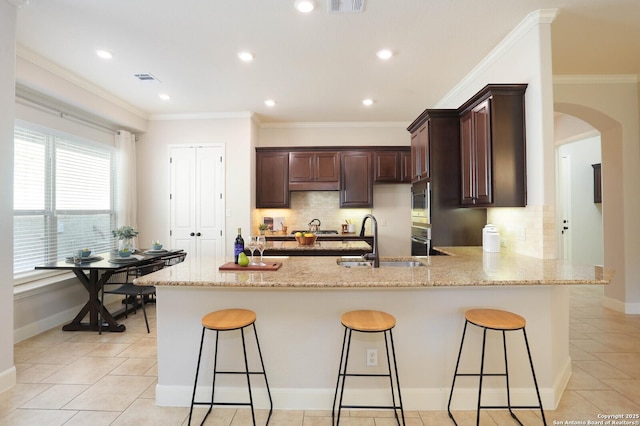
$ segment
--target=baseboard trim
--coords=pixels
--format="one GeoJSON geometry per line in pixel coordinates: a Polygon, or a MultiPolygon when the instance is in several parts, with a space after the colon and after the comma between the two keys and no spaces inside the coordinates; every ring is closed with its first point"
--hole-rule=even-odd
{"type": "Polygon", "coordinates": [[[11,388],[16,385],[16,369],[14,365],[8,369],[0,373],[0,393],[1,393],[11,388]]]}
{"type": "MultiPolygon", "coordinates": [[[[303,389],[271,388],[274,408],[285,410],[330,410],[333,403],[334,389],[319,389],[315,388],[303,389]]],[[[407,410],[438,411],[446,410],[450,389],[436,388],[409,388],[402,391],[403,406],[407,410]]],[[[193,388],[189,386],[169,386],[157,384],[156,389],[156,405],[161,406],[190,407],[193,388]]],[[[379,389],[353,389],[345,391],[345,402],[358,405],[388,405],[390,401],[390,392],[385,388],[379,389]]],[[[476,410],[478,391],[476,387],[456,387],[451,408],[457,410],[476,410]]],[[[540,394],[545,410],[555,409],[566,384],[564,372],[553,388],[540,388],[540,394]]],[[[537,399],[533,388],[511,388],[512,403],[519,405],[537,405],[537,399]]],[[[247,399],[246,387],[216,389],[216,401],[243,401],[247,399]]],[[[483,390],[483,404],[505,404],[505,389],[488,389],[483,390]]],[[[252,386],[254,402],[257,408],[268,408],[268,400],[265,388],[252,386]]],[[[211,387],[199,386],[196,393],[196,401],[207,400],[211,393],[211,387]]]]}

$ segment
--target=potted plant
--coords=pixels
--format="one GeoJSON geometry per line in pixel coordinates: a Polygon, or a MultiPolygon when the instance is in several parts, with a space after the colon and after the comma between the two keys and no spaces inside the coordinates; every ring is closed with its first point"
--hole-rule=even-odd
{"type": "Polygon", "coordinates": [[[262,223],[260,224],[259,225],[260,234],[263,235],[264,235],[266,230],[269,228],[267,224],[263,223],[262,223]]]}
{"type": "Polygon", "coordinates": [[[134,250],[132,239],[133,238],[138,235],[139,232],[131,226],[126,226],[126,225],[112,231],[113,236],[118,238],[119,242],[118,250],[122,251],[125,249],[130,252],[134,250]]]}

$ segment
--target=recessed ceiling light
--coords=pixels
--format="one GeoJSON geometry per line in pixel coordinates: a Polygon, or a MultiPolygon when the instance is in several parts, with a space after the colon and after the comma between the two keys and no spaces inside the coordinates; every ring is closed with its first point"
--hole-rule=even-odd
{"type": "Polygon", "coordinates": [[[370,106],[375,102],[371,99],[367,98],[367,99],[362,100],[362,104],[366,106],[370,106]]]}
{"type": "Polygon", "coordinates": [[[393,55],[393,53],[391,50],[387,49],[380,49],[376,54],[379,59],[384,60],[390,59],[393,55]]]}
{"type": "Polygon", "coordinates": [[[106,50],[96,50],[96,55],[103,59],[112,59],[113,56],[112,53],[106,50]]]}
{"type": "Polygon", "coordinates": [[[311,0],[295,0],[295,1],[294,5],[297,10],[302,13],[309,13],[315,9],[315,1],[311,0]]]}
{"type": "Polygon", "coordinates": [[[238,55],[239,59],[245,62],[249,62],[253,60],[254,59],[254,55],[250,52],[246,51],[242,51],[238,53],[238,55]]]}
{"type": "Polygon", "coordinates": [[[273,107],[277,104],[276,103],[275,101],[271,99],[268,99],[264,101],[265,105],[269,107],[273,107]]]}
{"type": "Polygon", "coordinates": [[[167,101],[171,99],[171,98],[168,94],[162,93],[158,94],[159,98],[165,101],[167,101]]]}

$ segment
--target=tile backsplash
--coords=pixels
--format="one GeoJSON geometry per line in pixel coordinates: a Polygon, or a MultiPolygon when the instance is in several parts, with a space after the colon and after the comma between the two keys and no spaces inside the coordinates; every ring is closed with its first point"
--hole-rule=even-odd
{"type": "Polygon", "coordinates": [[[275,217],[284,218],[288,232],[295,230],[306,230],[310,221],[317,218],[321,221],[321,229],[341,231],[341,225],[349,220],[356,224],[356,229],[358,233],[364,215],[372,213],[371,209],[346,208],[342,210],[339,206],[339,191],[292,191],[290,195],[290,209],[256,209],[252,218],[252,232],[257,232],[259,224],[263,222],[263,217],[275,217]]]}

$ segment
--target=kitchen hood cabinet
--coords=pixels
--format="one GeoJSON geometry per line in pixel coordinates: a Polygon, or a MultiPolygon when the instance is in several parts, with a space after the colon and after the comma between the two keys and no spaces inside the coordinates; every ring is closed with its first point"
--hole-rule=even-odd
{"type": "Polygon", "coordinates": [[[340,153],[335,151],[322,151],[314,152],[305,151],[299,152],[297,151],[289,153],[289,190],[340,190],[340,153]]]}
{"type": "Polygon", "coordinates": [[[289,196],[289,153],[286,151],[263,151],[256,148],[256,208],[289,208],[290,203],[289,196]]]}
{"type": "Polygon", "coordinates": [[[461,202],[463,206],[498,207],[526,207],[525,109],[524,98],[527,84],[498,84],[485,87],[460,108],[460,128],[462,193],[461,202]]]}

